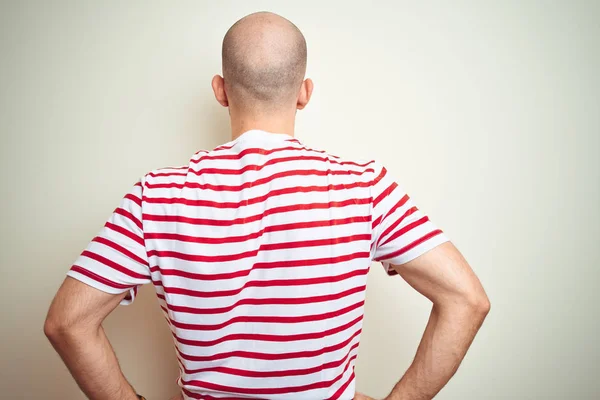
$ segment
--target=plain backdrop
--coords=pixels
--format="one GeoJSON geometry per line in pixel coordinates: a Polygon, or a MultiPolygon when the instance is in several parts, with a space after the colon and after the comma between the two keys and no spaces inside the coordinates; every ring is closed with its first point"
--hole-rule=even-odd
{"type": "MultiPolygon", "coordinates": [[[[211,149],[230,140],[227,111],[214,102],[209,79],[220,70],[220,41],[231,24],[248,13],[267,9],[289,18],[305,33],[309,51],[308,76],[315,81],[314,99],[298,116],[297,136],[308,145],[347,157],[375,159],[383,163],[435,223],[444,229],[470,262],[491,297],[492,310],[457,375],[439,395],[439,399],[600,399],[600,312],[598,290],[600,279],[600,1],[355,2],[351,1],[72,1],[1,1],[0,12],[1,252],[0,397],[8,399],[80,399],[84,398],[42,333],[46,310],[67,269],[99,229],[133,183],[151,169],[184,163],[199,148],[211,149]]],[[[359,390],[377,397],[385,396],[410,363],[428,317],[430,304],[399,278],[388,278],[375,263],[369,275],[365,327],[356,370],[359,390]]],[[[127,378],[151,400],[161,400],[174,393],[177,370],[170,334],[158,308],[152,287],[145,287],[133,306],[118,308],[104,323],[127,378]]]]}

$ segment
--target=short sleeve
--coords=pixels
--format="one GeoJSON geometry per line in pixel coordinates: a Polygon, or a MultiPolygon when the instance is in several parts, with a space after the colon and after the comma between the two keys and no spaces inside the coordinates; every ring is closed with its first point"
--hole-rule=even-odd
{"type": "Polygon", "coordinates": [[[99,233],[90,243],[76,261],[67,274],[69,276],[102,291],[113,294],[118,294],[129,291],[128,295],[120,304],[130,304],[134,299],[139,286],[147,283],[151,280],[143,233],[142,216],[142,185],[139,181],[123,199],[99,233]]]}
{"type": "Polygon", "coordinates": [[[383,166],[376,164],[375,171],[376,177],[373,182],[371,191],[372,203],[372,237],[371,250],[372,260],[382,263],[389,276],[397,274],[390,265],[401,265],[416,258],[448,240],[444,233],[433,224],[413,203],[409,197],[396,183],[383,166]]]}

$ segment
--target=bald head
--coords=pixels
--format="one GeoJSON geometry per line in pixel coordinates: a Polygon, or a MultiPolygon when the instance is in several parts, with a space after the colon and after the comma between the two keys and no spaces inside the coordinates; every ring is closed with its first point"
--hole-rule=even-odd
{"type": "Polygon", "coordinates": [[[223,75],[229,98],[245,108],[278,108],[293,103],[303,81],[306,69],[307,51],[305,39],[299,29],[287,19],[272,13],[262,12],[249,15],[236,22],[228,31],[224,37],[222,51],[223,75]]]}

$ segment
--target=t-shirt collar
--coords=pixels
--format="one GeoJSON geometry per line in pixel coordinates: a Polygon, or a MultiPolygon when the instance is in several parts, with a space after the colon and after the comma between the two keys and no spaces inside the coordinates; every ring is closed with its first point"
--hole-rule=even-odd
{"type": "Polygon", "coordinates": [[[274,133],[256,129],[252,129],[247,131],[243,133],[237,138],[236,142],[241,142],[250,140],[271,141],[277,141],[277,142],[289,140],[294,140],[294,137],[288,134],[282,133],[274,133]]]}

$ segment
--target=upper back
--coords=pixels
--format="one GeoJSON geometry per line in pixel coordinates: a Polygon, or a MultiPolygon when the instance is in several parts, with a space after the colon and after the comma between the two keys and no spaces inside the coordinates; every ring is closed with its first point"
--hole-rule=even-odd
{"type": "Polygon", "coordinates": [[[293,398],[323,398],[353,392],[353,365],[361,329],[366,278],[371,259],[371,187],[375,172],[371,163],[359,164],[308,148],[290,136],[251,130],[234,141],[209,152],[201,151],[194,155],[186,167],[156,170],[145,177],[142,208],[144,237],[153,279],[160,302],[174,335],[183,371],[180,384],[191,393],[222,392],[293,398]]]}
{"type": "Polygon", "coordinates": [[[259,261],[271,259],[304,262],[322,256],[350,258],[359,249],[368,253],[371,239],[371,188],[374,177],[373,162],[361,164],[343,160],[320,151],[310,149],[289,136],[250,130],[235,141],[208,152],[202,151],[195,154],[186,167],[163,169],[149,173],[145,178],[142,210],[145,240],[149,256],[156,256],[157,265],[164,269],[184,266],[193,261],[194,271],[202,273],[235,271],[255,265],[259,261]]]}

